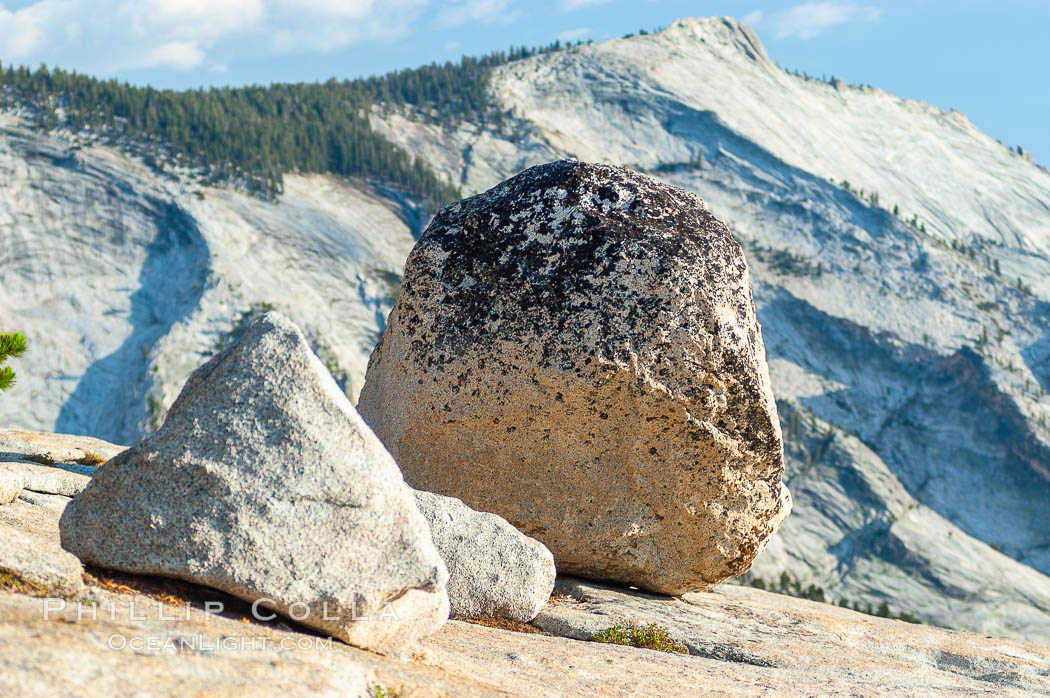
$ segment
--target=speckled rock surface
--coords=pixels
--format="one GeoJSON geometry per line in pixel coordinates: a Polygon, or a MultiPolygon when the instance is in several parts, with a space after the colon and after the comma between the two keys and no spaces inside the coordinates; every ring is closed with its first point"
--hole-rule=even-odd
{"type": "MultiPolygon", "coordinates": [[[[10,491],[15,485],[34,492],[72,497],[82,491],[98,466],[128,448],[91,437],[16,429],[0,429],[0,504],[10,495],[10,491]]],[[[9,501],[17,497],[17,492],[9,501]]]]}
{"type": "Polygon", "coordinates": [[[461,498],[470,507],[499,514],[552,549],[560,572],[620,581],[671,594],[706,588],[745,571],[791,507],[783,480],[782,442],[746,265],[739,245],[696,195],[622,168],[561,161],[531,168],[487,192],[444,208],[434,219],[408,258],[402,289],[383,336],[372,356],[358,408],[389,448],[413,487],[461,498]]]}
{"type": "Polygon", "coordinates": [[[57,463],[73,464],[83,460],[85,464],[97,465],[116,456],[128,447],[110,443],[93,437],[18,429],[0,429],[0,459],[9,461],[24,460],[24,456],[46,455],[57,463]]]}
{"type": "Polygon", "coordinates": [[[0,505],[8,504],[17,499],[22,490],[23,480],[21,473],[11,471],[0,467],[0,505]]]}
{"type": "Polygon", "coordinates": [[[95,471],[92,467],[59,463],[46,465],[22,461],[0,461],[0,481],[5,478],[22,483],[21,487],[32,491],[73,497],[84,489],[95,471]]]}
{"type": "Polygon", "coordinates": [[[452,616],[472,618],[503,618],[520,622],[530,622],[547,602],[553,589],[556,575],[553,556],[542,543],[523,534],[498,515],[471,510],[461,500],[428,492],[414,491],[417,504],[430,525],[433,540],[449,570],[448,591],[452,616]]]}
{"type": "Polygon", "coordinates": [[[28,489],[23,489],[20,494],[18,499],[37,507],[49,509],[56,511],[60,515],[72,501],[70,497],[63,495],[39,492],[28,489]]]}
{"type": "MultiPolygon", "coordinates": [[[[558,592],[533,623],[560,637],[509,631],[452,620],[422,642],[408,660],[385,656],[322,638],[277,618],[264,622],[246,618],[244,604],[186,584],[176,588],[142,577],[107,583],[90,574],[76,595],[88,604],[33,597],[0,589],[0,696],[52,697],[57,693],[91,697],[159,695],[198,696],[367,696],[382,691],[417,698],[537,696],[851,696],[1029,696],[1050,694],[1050,646],[877,618],[834,606],[727,584],[712,592],[669,598],[568,578],[558,579],[558,592]],[[659,624],[691,650],[689,656],[583,641],[613,623],[659,624]],[[204,612],[206,599],[224,600],[223,611],[204,612]]],[[[19,500],[0,509],[0,539],[8,528],[28,538],[34,559],[60,554],[57,510],[19,500]]]]}
{"type": "MultiPolygon", "coordinates": [[[[29,582],[49,588],[56,594],[72,593],[82,588],[83,567],[78,559],[61,548],[56,539],[44,540],[11,520],[8,516],[0,521],[0,572],[9,571],[29,582]]],[[[13,512],[16,516],[20,513],[19,508],[11,505],[13,512]]],[[[34,506],[25,502],[20,508],[27,509],[34,506]]]]}
{"type": "Polygon", "coordinates": [[[734,679],[718,688],[733,696],[755,692],[761,695],[820,696],[948,695],[961,696],[1050,695],[1050,646],[875,617],[835,606],[727,583],[712,592],[690,593],[678,598],[661,597],[571,578],[559,578],[556,589],[560,594],[533,623],[554,635],[585,640],[617,623],[644,626],[654,623],[688,648],[691,660],[715,660],[724,667],[735,667],[734,679]],[[780,684],[755,685],[778,675],[780,684]]]}
{"type": "Polygon", "coordinates": [[[268,599],[262,604],[349,643],[384,653],[399,654],[448,620],[447,571],[431,541],[429,530],[393,459],[361,419],[294,324],[276,313],[269,313],[251,327],[234,347],[216,356],[191,376],[160,430],[100,468],[85,490],[68,507],[60,520],[62,545],[86,562],[123,571],[174,577],[219,589],[249,601],[268,599]]]}

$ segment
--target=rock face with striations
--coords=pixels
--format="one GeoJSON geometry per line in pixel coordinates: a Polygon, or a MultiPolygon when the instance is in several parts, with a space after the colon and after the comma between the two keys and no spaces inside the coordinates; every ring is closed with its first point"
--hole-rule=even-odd
{"type": "Polygon", "coordinates": [[[783,483],[782,441],[744,255],[730,233],[697,196],[620,167],[561,161],[531,168],[484,193],[447,207],[431,222],[408,259],[402,289],[381,340],[371,358],[358,409],[394,455],[412,487],[461,498],[469,507],[498,514],[551,548],[560,572],[628,583],[667,594],[707,588],[746,570],[790,509],[790,497],[783,483]]]}
{"type": "Polygon", "coordinates": [[[160,430],[104,465],[67,508],[60,522],[62,545],[85,562],[129,572],[169,576],[217,588],[249,601],[268,599],[263,605],[352,644],[390,654],[400,653],[441,626],[448,617],[447,571],[433,543],[427,525],[391,456],[363,421],[312,351],[300,330],[280,315],[269,313],[251,327],[235,346],[213,358],[191,376],[160,430]]]}

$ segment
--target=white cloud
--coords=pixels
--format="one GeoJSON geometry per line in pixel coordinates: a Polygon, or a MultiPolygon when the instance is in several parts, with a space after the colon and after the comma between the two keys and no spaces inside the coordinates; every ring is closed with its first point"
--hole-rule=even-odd
{"type": "Polygon", "coordinates": [[[434,21],[435,28],[444,29],[454,28],[470,22],[495,23],[506,24],[518,19],[523,15],[520,10],[510,9],[510,0],[447,0],[438,11],[434,21]]]}
{"type": "Polygon", "coordinates": [[[883,10],[877,7],[827,2],[815,2],[797,6],[778,14],[776,20],[776,38],[784,38],[794,36],[804,40],[814,38],[830,27],[849,22],[872,22],[881,19],[883,10]]]}
{"type": "Polygon", "coordinates": [[[563,42],[572,42],[586,37],[592,33],[590,28],[583,27],[581,28],[571,29],[560,32],[555,38],[563,42]]]}
{"type": "Polygon", "coordinates": [[[327,17],[363,18],[375,11],[375,0],[277,0],[274,4],[300,11],[327,17]]]}
{"type": "Polygon", "coordinates": [[[763,14],[763,10],[754,10],[744,15],[741,19],[742,22],[747,25],[754,25],[761,21],[763,14]]]}
{"type": "Polygon", "coordinates": [[[47,29],[60,26],[61,18],[71,7],[80,4],[76,1],[62,0],[47,0],[10,12],[0,5],[0,45],[3,49],[0,59],[10,62],[28,59],[47,44],[49,36],[47,29]]]}
{"type": "MultiPolygon", "coordinates": [[[[265,9],[263,0],[163,0],[124,0],[117,9],[117,20],[126,21],[131,32],[137,35],[154,36],[158,33],[196,41],[205,41],[249,30],[258,24],[263,17],[265,9]]],[[[103,6],[108,3],[96,3],[103,6]]]]}
{"type": "Polygon", "coordinates": [[[561,0],[561,6],[564,11],[571,11],[587,7],[609,3],[609,0],[561,0]]]}
{"type": "Polygon", "coordinates": [[[410,32],[414,23],[432,0],[384,0],[378,3],[371,0],[309,0],[301,3],[296,0],[268,0],[267,26],[280,29],[269,29],[273,38],[272,49],[278,53],[303,52],[327,52],[367,40],[388,40],[404,36],[410,32]]]}
{"type": "Polygon", "coordinates": [[[165,67],[180,71],[190,70],[202,64],[205,58],[205,53],[196,43],[183,41],[172,41],[156,47],[140,58],[139,67],[165,67]]]}
{"type": "MultiPolygon", "coordinates": [[[[243,56],[252,58],[290,52],[324,52],[367,40],[385,40],[406,34],[425,9],[438,0],[38,0],[21,9],[10,11],[0,5],[0,60],[35,65],[44,62],[103,76],[144,68],[166,68],[183,71],[205,66],[225,66],[243,56]]],[[[482,19],[507,5],[507,0],[475,0],[450,4],[468,12],[463,20],[482,19]]]]}

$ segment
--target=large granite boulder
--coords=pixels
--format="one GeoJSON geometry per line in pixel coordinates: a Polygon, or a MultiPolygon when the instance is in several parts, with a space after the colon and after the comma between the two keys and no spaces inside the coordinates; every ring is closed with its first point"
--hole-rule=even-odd
{"type": "Polygon", "coordinates": [[[392,458],[356,412],[312,351],[298,327],[272,312],[253,325],[235,346],[213,358],[191,376],[160,430],[104,465],[65,511],[60,523],[62,545],[85,562],[129,572],[168,576],[210,586],[270,608],[349,643],[384,653],[398,654],[441,626],[448,617],[447,571],[431,539],[428,527],[392,458]]]}
{"type": "Polygon", "coordinates": [[[495,512],[551,548],[560,572],[618,581],[669,594],[704,589],[745,571],[791,508],[783,478],[782,441],[744,254],[729,232],[695,195],[620,167],[562,161],[531,168],[489,191],[444,208],[429,225],[409,257],[400,294],[382,338],[371,357],[358,409],[391,451],[412,487],[460,498],[472,509],[495,512]]]}
{"type": "Polygon", "coordinates": [[[556,574],[553,556],[542,543],[526,536],[496,514],[474,511],[458,499],[416,490],[415,497],[420,510],[430,525],[433,540],[449,570],[448,591],[452,616],[471,618],[502,618],[522,622],[530,622],[546,604],[554,587],[556,574]]]}

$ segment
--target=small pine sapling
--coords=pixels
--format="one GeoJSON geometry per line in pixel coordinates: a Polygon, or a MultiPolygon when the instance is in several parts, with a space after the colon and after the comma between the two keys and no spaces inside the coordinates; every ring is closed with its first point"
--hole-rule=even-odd
{"type": "MultiPolygon", "coordinates": [[[[20,356],[25,351],[26,345],[26,337],[21,333],[0,333],[0,364],[6,362],[8,358],[20,356]]],[[[15,382],[15,373],[10,366],[0,368],[0,391],[4,391],[10,388],[15,382]]]]}

